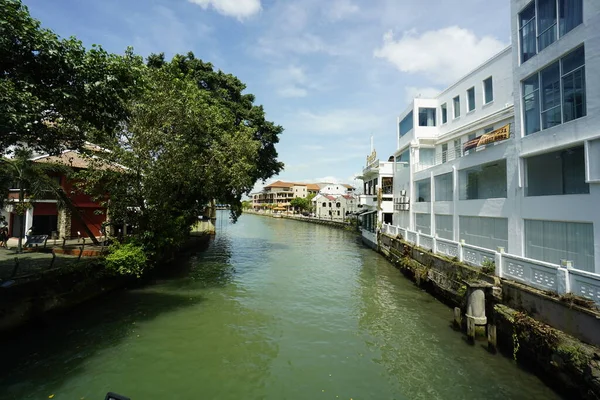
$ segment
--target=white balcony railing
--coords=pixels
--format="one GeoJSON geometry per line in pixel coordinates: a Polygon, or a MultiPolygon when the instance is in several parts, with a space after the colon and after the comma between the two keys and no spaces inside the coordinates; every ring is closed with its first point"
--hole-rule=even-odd
{"type": "Polygon", "coordinates": [[[559,294],[572,293],[579,296],[593,300],[600,306],[600,274],[593,273],[529,258],[504,253],[502,248],[498,251],[440,238],[413,231],[397,226],[383,223],[381,233],[393,237],[401,236],[405,241],[436,253],[456,258],[460,261],[476,267],[492,263],[495,267],[495,274],[500,277],[516,281],[543,290],[553,291],[559,294]]]}

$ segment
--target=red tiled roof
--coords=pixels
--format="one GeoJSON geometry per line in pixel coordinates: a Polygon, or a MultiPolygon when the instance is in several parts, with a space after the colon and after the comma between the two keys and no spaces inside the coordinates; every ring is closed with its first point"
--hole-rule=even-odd
{"type": "Polygon", "coordinates": [[[288,187],[292,187],[296,184],[289,182],[284,182],[279,180],[277,181],[272,183],[264,187],[267,188],[275,188],[288,187]]]}

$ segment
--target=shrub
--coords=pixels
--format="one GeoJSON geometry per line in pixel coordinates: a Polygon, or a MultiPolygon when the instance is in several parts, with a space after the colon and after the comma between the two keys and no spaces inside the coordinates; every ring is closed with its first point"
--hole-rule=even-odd
{"type": "Polygon", "coordinates": [[[494,274],[495,272],[495,261],[489,260],[490,259],[485,259],[482,263],[481,270],[483,273],[488,274],[494,274]]]}
{"type": "Polygon", "coordinates": [[[108,256],[106,258],[106,268],[113,273],[123,275],[135,275],[137,278],[141,276],[148,262],[146,255],[142,246],[134,243],[129,243],[124,245],[118,244],[111,245],[108,256]]]}

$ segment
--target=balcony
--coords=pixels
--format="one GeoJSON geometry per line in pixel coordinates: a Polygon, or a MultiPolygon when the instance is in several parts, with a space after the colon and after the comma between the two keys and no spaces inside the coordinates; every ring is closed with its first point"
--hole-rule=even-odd
{"type": "Polygon", "coordinates": [[[368,207],[376,207],[377,205],[377,196],[373,195],[360,195],[359,198],[359,205],[365,206],[368,207]]]}
{"type": "Polygon", "coordinates": [[[438,152],[434,158],[434,159],[426,162],[422,162],[415,164],[415,172],[419,172],[427,169],[456,159],[462,157],[461,148],[451,148],[446,151],[438,152]]]}

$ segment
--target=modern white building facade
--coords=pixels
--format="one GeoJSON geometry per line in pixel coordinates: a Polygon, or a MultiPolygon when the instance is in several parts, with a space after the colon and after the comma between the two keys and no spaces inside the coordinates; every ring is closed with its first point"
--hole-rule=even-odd
{"type": "Polygon", "coordinates": [[[600,73],[600,0],[511,0],[512,45],[499,53],[432,99],[416,98],[398,119],[398,149],[394,155],[394,225],[434,236],[495,250],[500,247],[507,253],[557,264],[568,261],[577,269],[600,273],[600,161],[600,82],[594,78],[600,73]]]}

